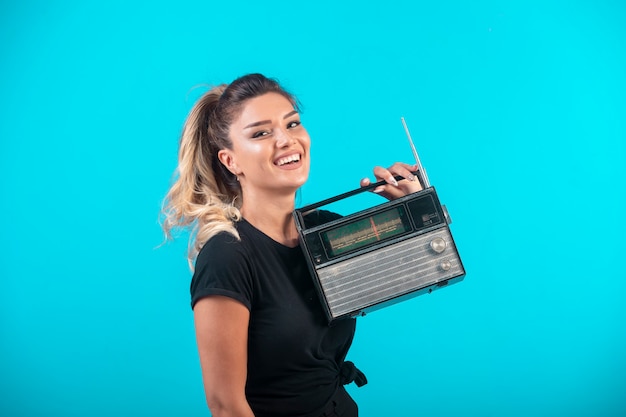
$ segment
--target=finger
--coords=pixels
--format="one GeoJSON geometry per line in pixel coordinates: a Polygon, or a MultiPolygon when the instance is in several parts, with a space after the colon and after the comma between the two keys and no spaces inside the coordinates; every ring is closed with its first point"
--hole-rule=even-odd
{"type": "Polygon", "coordinates": [[[416,181],[417,179],[414,174],[418,169],[418,165],[411,165],[403,163],[396,163],[388,169],[395,174],[403,177],[410,181],[416,181]]]}
{"type": "MultiPolygon", "coordinates": [[[[368,178],[363,178],[362,180],[361,178],[360,185],[362,187],[366,187],[371,185],[372,183],[370,179],[368,178]]],[[[376,187],[370,191],[374,193],[383,193],[385,190],[385,186],[383,185],[376,187]]]]}
{"type": "Polygon", "coordinates": [[[388,169],[383,168],[383,167],[378,166],[374,168],[374,175],[375,175],[377,179],[386,181],[388,183],[393,185],[397,187],[398,183],[396,179],[394,178],[394,174],[388,169]]]}

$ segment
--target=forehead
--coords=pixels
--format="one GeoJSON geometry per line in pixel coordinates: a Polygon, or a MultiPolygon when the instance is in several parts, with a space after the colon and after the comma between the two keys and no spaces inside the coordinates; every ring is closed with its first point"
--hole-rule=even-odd
{"type": "Polygon", "coordinates": [[[287,98],[280,94],[272,92],[247,100],[244,104],[239,116],[235,123],[247,124],[263,120],[271,120],[277,118],[281,118],[286,114],[294,110],[294,106],[287,98]]]}

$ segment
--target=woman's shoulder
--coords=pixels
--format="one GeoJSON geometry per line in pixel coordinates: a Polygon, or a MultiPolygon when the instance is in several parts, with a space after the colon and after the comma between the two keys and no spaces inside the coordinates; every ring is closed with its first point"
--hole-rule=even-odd
{"type": "Polygon", "coordinates": [[[222,265],[227,264],[233,260],[237,262],[248,261],[256,256],[258,251],[258,247],[265,243],[257,230],[250,225],[243,219],[234,222],[236,235],[229,231],[221,231],[212,236],[201,248],[196,261],[196,269],[207,263],[214,263],[218,262],[222,265]]]}
{"type": "MultiPolygon", "coordinates": [[[[241,236],[238,236],[228,231],[220,231],[208,239],[199,251],[196,261],[196,269],[204,263],[209,262],[214,262],[215,260],[224,261],[233,256],[240,257],[243,252],[245,252],[245,242],[242,242],[241,236]]],[[[241,234],[238,229],[238,233],[241,234]]]]}

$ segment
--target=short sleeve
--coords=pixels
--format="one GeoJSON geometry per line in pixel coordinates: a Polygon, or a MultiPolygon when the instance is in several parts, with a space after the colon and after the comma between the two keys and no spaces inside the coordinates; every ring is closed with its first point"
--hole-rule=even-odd
{"type": "Polygon", "coordinates": [[[192,309],[199,300],[208,296],[215,295],[225,296],[237,300],[243,304],[250,310],[252,305],[253,279],[251,265],[241,242],[231,234],[224,232],[212,237],[204,246],[197,257],[195,269],[190,288],[192,309]]]}

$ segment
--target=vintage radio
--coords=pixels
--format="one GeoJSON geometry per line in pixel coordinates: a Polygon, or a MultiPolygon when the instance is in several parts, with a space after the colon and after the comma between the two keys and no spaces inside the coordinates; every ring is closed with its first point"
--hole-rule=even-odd
{"type": "Polygon", "coordinates": [[[294,215],[302,248],[329,322],[348,317],[353,317],[460,281],[465,277],[465,270],[453,239],[449,226],[451,222],[446,209],[440,202],[434,187],[430,186],[426,173],[422,166],[403,118],[402,120],[418,166],[417,176],[424,190],[324,223],[309,227],[307,216],[312,215],[320,208],[379,186],[381,182],[357,189],[295,210],[294,215]]]}

